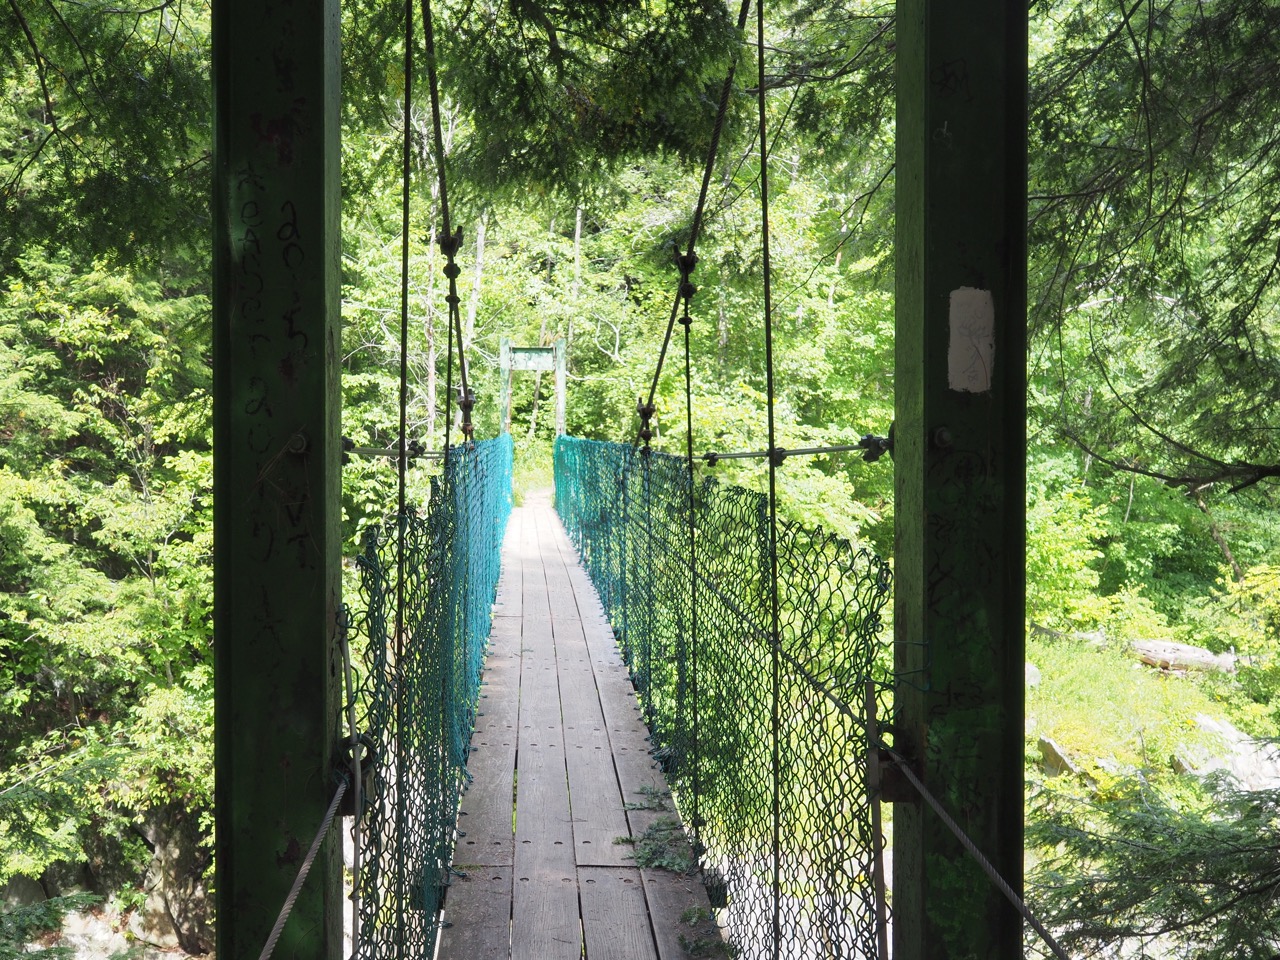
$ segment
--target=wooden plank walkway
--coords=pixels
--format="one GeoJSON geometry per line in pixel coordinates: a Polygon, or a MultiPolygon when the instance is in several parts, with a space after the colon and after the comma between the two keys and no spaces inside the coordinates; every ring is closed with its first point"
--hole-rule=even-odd
{"type": "Polygon", "coordinates": [[[594,590],[544,492],[513,512],[504,545],[502,570],[469,767],[473,780],[462,800],[454,862],[456,875],[447,893],[438,958],[450,960],[685,960],[692,949],[715,956],[720,942],[704,889],[697,877],[636,865],[633,845],[616,841],[643,836],[660,818],[674,818],[668,788],[654,760],[631,683],[594,590]]]}

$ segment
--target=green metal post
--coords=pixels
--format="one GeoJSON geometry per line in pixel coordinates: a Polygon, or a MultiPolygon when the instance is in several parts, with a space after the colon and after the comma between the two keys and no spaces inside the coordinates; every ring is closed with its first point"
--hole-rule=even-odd
{"type": "MultiPolygon", "coordinates": [[[[342,672],[338,642],[340,600],[339,445],[339,14],[337,0],[300,0],[264,4],[254,0],[214,0],[213,13],[215,112],[214,193],[214,254],[216,754],[218,956],[224,960],[259,957],[332,798],[342,672]]],[[[340,844],[336,827],[328,836],[275,951],[275,958],[336,958],[341,952],[340,844]]]]}
{"type": "MultiPolygon", "coordinates": [[[[1023,0],[902,0],[897,4],[898,108],[897,122],[896,591],[897,742],[932,791],[1015,890],[1021,890],[1023,845],[1023,678],[1025,598],[1026,154],[1027,3],[1023,0]]],[[[1011,960],[1022,957],[1022,919],[933,812],[921,803],[898,802],[894,811],[894,960],[1011,960]]]]}
{"type": "Polygon", "coordinates": [[[559,338],[553,344],[553,358],[555,374],[556,416],[556,436],[563,436],[566,432],[567,370],[567,351],[565,338],[559,338]]]}

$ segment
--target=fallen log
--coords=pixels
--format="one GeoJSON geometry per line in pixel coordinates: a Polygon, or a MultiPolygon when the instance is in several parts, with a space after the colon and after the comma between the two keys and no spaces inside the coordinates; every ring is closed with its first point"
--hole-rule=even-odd
{"type": "Polygon", "coordinates": [[[1130,642],[1129,650],[1142,662],[1162,670],[1235,673],[1237,657],[1234,653],[1215,654],[1207,649],[1166,640],[1141,639],[1130,642]]]}

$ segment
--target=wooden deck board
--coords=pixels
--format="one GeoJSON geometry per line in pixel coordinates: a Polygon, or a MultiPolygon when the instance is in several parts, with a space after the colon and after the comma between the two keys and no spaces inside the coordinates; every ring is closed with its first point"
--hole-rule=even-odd
{"type": "Polygon", "coordinates": [[[447,923],[441,932],[439,952],[440,957],[465,957],[471,960],[507,960],[510,954],[510,926],[512,899],[511,866],[474,868],[464,875],[453,877],[448,893],[449,912],[466,918],[466,922],[455,924],[447,923]]]}
{"type": "Polygon", "coordinates": [[[591,960],[657,960],[657,953],[649,918],[644,888],[638,868],[632,867],[584,867],[579,868],[578,873],[582,918],[587,957],[591,960]]]}
{"type": "Polygon", "coordinates": [[[462,869],[478,864],[512,866],[513,860],[512,802],[517,739],[517,712],[519,692],[519,638],[517,622],[513,636],[510,629],[496,624],[482,683],[476,726],[471,740],[468,771],[472,778],[461,800],[455,861],[462,869]]]}
{"type": "Polygon", "coordinates": [[[503,551],[503,563],[469,767],[473,779],[462,802],[454,867],[465,875],[454,880],[446,901],[438,960],[579,960],[584,954],[592,960],[676,960],[687,956],[685,945],[718,937],[698,878],[635,865],[634,846],[614,841],[642,835],[658,819],[675,817],[667,785],[655,760],[631,682],[595,593],[546,497],[514,510],[503,551]]]}

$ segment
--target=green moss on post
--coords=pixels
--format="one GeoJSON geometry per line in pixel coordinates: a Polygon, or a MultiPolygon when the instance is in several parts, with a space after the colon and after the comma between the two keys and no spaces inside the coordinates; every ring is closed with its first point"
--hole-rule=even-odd
{"type": "MultiPolygon", "coordinates": [[[[214,204],[215,564],[218,956],[226,960],[259,956],[334,792],[332,756],[338,733],[339,664],[337,626],[340,598],[338,345],[339,341],[339,21],[337,0],[303,0],[263,4],[254,0],[214,0],[213,13],[215,92],[214,204]]],[[[340,847],[335,829],[315,865],[273,956],[337,959],[341,948],[340,847]]]]}
{"type": "MultiPolygon", "coordinates": [[[[1026,3],[1015,0],[904,0],[898,6],[897,238],[896,585],[897,744],[921,770],[924,781],[1015,889],[1022,889],[1022,772],[1024,605],[1026,273],[1026,3]]],[[[927,806],[902,803],[894,810],[894,960],[1009,960],[1022,956],[1021,919],[927,806]]]]}

